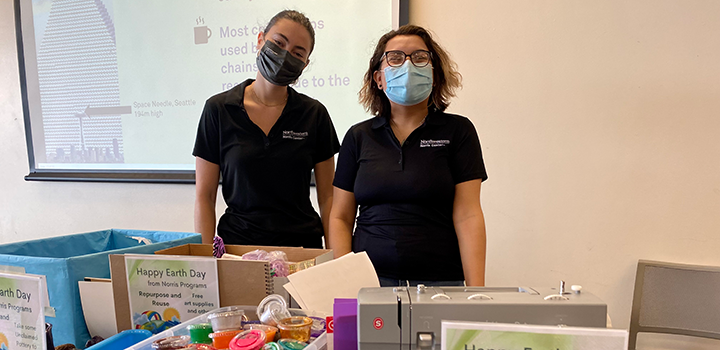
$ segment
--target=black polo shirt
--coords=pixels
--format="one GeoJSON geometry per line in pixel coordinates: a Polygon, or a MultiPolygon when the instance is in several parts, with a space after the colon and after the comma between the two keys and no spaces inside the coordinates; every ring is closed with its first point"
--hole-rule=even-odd
{"type": "Polygon", "coordinates": [[[376,117],[355,125],[347,132],[341,148],[334,182],[334,186],[354,193],[360,209],[352,244],[354,252],[366,251],[372,261],[379,276],[400,279],[435,281],[464,279],[457,237],[452,220],[453,203],[456,184],[475,179],[487,180],[478,136],[472,123],[465,117],[433,111],[426,118],[423,124],[411,133],[401,147],[385,117],[376,117]]]}
{"type": "Polygon", "coordinates": [[[335,130],[326,108],[319,102],[288,87],[288,100],[279,118],[267,136],[249,117],[243,106],[244,89],[254,81],[250,79],[227,91],[216,95],[207,100],[200,120],[193,155],[219,165],[222,177],[222,193],[228,207],[220,219],[217,230],[226,244],[320,247],[323,230],[320,218],[312,206],[310,199],[310,187],[311,171],[317,163],[327,160],[339,150],[339,144],[335,130]]]}

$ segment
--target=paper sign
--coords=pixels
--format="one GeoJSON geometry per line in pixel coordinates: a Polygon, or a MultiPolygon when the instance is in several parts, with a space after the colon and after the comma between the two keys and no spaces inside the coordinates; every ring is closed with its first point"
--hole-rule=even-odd
{"type": "Polygon", "coordinates": [[[46,348],[44,308],[47,298],[43,290],[43,276],[0,273],[0,349],[20,349],[41,350],[46,348]]]}
{"type": "Polygon", "coordinates": [[[479,350],[483,349],[530,350],[626,350],[628,345],[628,332],[624,330],[592,328],[546,326],[450,321],[442,321],[442,334],[441,338],[442,350],[479,350]]]}
{"type": "Polygon", "coordinates": [[[178,256],[131,255],[126,253],[125,257],[130,307],[133,328],[147,329],[156,334],[177,324],[219,307],[219,294],[217,272],[217,261],[213,258],[178,256]]]}

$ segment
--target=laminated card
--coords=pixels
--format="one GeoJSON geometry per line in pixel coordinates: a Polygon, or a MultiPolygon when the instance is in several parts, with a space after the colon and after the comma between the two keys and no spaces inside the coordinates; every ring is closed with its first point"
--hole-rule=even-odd
{"type": "Polygon", "coordinates": [[[148,329],[152,332],[157,333],[199,315],[219,307],[219,301],[217,263],[214,258],[209,258],[181,256],[143,255],[125,255],[126,271],[132,328],[148,329]]]}

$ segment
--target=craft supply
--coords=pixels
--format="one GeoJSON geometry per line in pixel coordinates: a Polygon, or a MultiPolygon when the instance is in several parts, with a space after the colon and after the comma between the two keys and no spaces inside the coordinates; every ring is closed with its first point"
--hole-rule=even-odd
{"type": "Polygon", "coordinates": [[[213,243],[213,256],[217,258],[221,258],[226,252],[224,244],[224,242],[221,237],[218,236],[214,236],[213,243]]]}
{"type": "Polygon", "coordinates": [[[211,345],[207,344],[191,344],[190,347],[199,350],[217,350],[216,348],[211,345]]]}
{"type": "Polygon", "coordinates": [[[151,345],[153,349],[160,350],[176,350],[185,348],[189,343],[190,337],[186,335],[181,335],[177,336],[173,336],[164,338],[154,341],[151,345]]]}
{"type": "Polygon", "coordinates": [[[332,314],[334,298],[341,298],[356,297],[361,288],[370,287],[379,287],[378,278],[372,263],[366,252],[355,253],[351,252],[339,258],[317,265],[312,268],[297,272],[288,276],[290,283],[286,288],[303,309],[325,314],[332,314]]]}
{"type": "Polygon", "coordinates": [[[261,324],[245,324],[243,328],[246,330],[257,329],[262,331],[265,332],[266,336],[266,341],[270,342],[274,340],[276,336],[277,332],[277,328],[273,326],[261,324]]]}
{"type": "Polygon", "coordinates": [[[262,350],[282,350],[282,349],[278,343],[274,342],[269,342],[271,343],[267,343],[263,346],[262,350]]]}
{"type": "Polygon", "coordinates": [[[213,329],[210,323],[200,323],[198,324],[189,325],[187,328],[190,334],[190,343],[194,343],[211,344],[213,340],[209,338],[209,334],[213,332],[213,329]]]}
{"type": "Polygon", "coordinates": [[[315,266],[315,259],[311,259],[307,260],[294,263],[289,263],[288,266],[288,273],[289,275],[299,271],[307,269],[311,267],[315,266]]]}
{"type": "Polygon", "coordinates": [[[286,252],[277,250],[275,251],[270,251],[268,254],[268,260],[281,260],[288,261],[288,258],[286,252]]]}
{"type": "Polygon", "coordinates": [[[308,345],[304,342],[293,339],[281,339],[277,342],[279,346],[280,344],[280,349],[285,350],[299,350],[303,349],[308,345]]]}
{"type": "Polygon", "coordinates": [[[268,252],[264,250],[258,249],[259,250],[254,250],[249,252],[242,255],[242,259],[245,260],[269,260],[268,257],[268,252]]]}
{"type": "Polygon", "coordinates": [[[190,344],[185,348],[179,350],[217,350],[216,348],[208,344],[190,344]]]}
{"type": "Polygon", "coordinates": [[[264,250],[258,249],[246,253],[242,255],[241,259],[248,260],[267,261],[270,266],[271,276],[274,277],[287,277],[289,273],[287,253],[280,251],[274,251],[268,252],[264,250]]]}
{"type": "Polygon", "coordinates": [[[256,312],[259,320],[264,324],[276,326],[279,320],[290,317],[290,313],[287,308],[287,304],[284,298],[277,294],[273,294],[264,298],[259,304],[256,312]]]}
{"type": "Polygon", "coordinates": [[[283,260],[271,260],[269,263],[271,271],[271,276],[274,277],[287,277],[289,273],[288,262],[283,260]]]}
{"type": "Polygon", "coordinates": [[[313,320],[308,317],[300,316],[294,316],[280,320],[278,326],[281,338],[285,338],[294,339],[303,342],[308,342],[310,338],[311,328],[313,320]]]}
{"type": "Polygon", "coordinates": [[[229,348],[229,344],[232,339],[238,334],[242,332],[241,330],[234,330],[230,331],[225,331],[212,333],[208,336],[213,340],[213,345],[216,349],[220,350],[229,348]]]}
{"type": "Polygon", "coordinates": [[[250,330],[244,331],[238,334],[230,341],[229,346],[229,350],[260,350],[265,344],[266,336],[264,331],[257,329],[250,330]]]}
{"type": "Polygon", "coordinates": [[[310,316],[308,317],[312,319],[313,323],[311,327],[311,338],[315,338],[318,337],[324,333],[326,328],[326,322],[324,318],[310,316]]]}
{"type": "Polygon", "coordinates": [[[213,240],[213,256],[216,258],[228,258],[241,259],[241,257],[237,255],[231,254],[226,252],[225,246],[223,241],[221,237],[217,236],[215,236],[213,240]]]}
{"type": "Polygon", "coordinates": [[[244,314],[244,310],[236,307],[232,307],[227,311],[211,313],[208,318],[212,326],[213,332],[219,332],[229,330],[238,330],[242,329],[242,322],[248,318],[244,314]]]}
{"type": "Polygon", "coordinates": [[[287,277],[289,274],[289,264],[286,252],[280,251],[272,251],[268,253],[268,258],[271,270],[271,275],[274,277],[287,277]]]}

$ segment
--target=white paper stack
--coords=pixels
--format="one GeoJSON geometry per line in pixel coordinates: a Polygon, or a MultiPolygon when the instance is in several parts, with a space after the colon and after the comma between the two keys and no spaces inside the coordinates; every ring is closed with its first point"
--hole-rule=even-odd
{"type": "Polygon", "coordinates": [[[323,312],[329,315],[333,313],[334,298],[356,298],[360,289],[367,287],[379,287],[379,281],[371,261],[365,252],[360,253],[349,253],[337,259],[291,274],[288,278],[290,282],[283,286],[299,304],[302,309],[323,312]]]}

